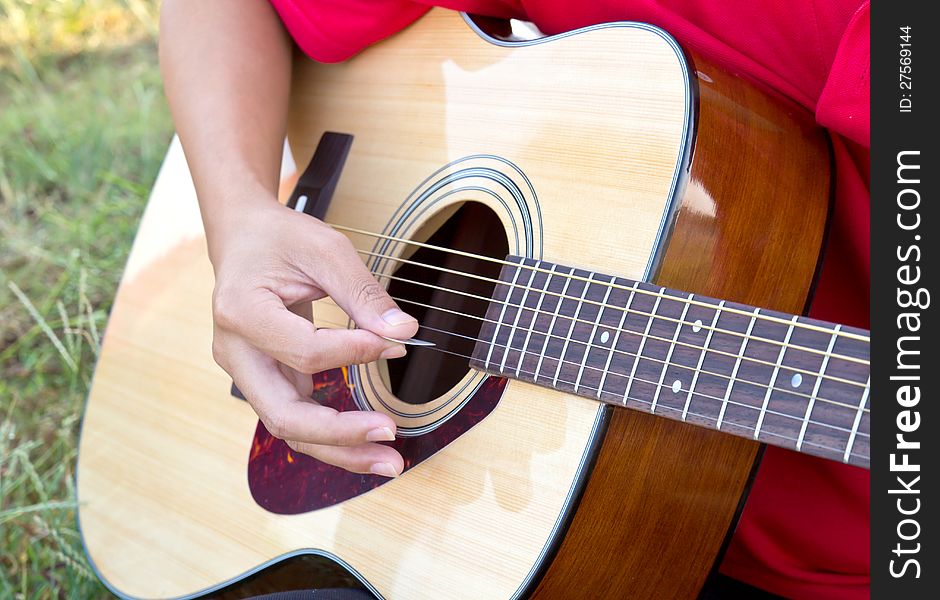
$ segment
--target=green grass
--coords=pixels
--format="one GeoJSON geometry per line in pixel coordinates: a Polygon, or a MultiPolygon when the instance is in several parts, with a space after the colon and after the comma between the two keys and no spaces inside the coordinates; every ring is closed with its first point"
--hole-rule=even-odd
{"type": "Polygon", "coordinates": [[[173,128],[160,87],[155,48],[156,0],[0,0],[0,598],[94,598],[108,595],[92,573],[82,551],[75,520],[74,464],[81,414],[106,319],[138,221],[173,128]]]}

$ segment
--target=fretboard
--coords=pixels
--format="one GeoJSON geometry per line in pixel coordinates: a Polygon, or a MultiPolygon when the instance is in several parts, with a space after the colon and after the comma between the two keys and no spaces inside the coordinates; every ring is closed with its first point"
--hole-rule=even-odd
{"type": "Polygon", "coordinates": [[[646,283],[510,256],[500,275],[470,365],[481,370],[736,435],[867,468],[870,449],[869,388],[869,333],[863,330],[668,289],[646,283]]]}

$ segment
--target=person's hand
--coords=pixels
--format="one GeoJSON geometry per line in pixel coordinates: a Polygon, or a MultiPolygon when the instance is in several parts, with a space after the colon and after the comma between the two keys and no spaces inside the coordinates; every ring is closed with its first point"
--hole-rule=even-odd
{"type": "Polygon", "coordinates": [[[394,449],[374,442],[394,439],[395,423],[379,412],[337,412],[309,401],[310,374],[334,367],[403,355],[406,349],[375,334],[403,340],[415,335],[417,322],[401,312],[371,276],[346,238],[309,216],[288,210],[275,201],[285,136],[291,76],[292,44],[276,12],[267,1],[240,2],[236,11],[227,0],[193,2],[164,0],[161,10],[160,61],[167,96],[197,192],[216,278],[213,302],[214,328],[213,354],[247,398],[269,431],[298,451],[350,470],[394,476],[404,468],[402,458],[394,449]],[[308,318],[310,301],[328,295],[354,319],[359,330],[317,330],[308,318]]]}
{"type": "Polygon", "coordinates": [[[404,356],[405,346],[382,338],[408,339],[417,332],[417,320],[401,311],[364,265],[349,239],[320,221],[277,204],[272,198],[270,202],[251,202],[249,212],[227,215],[225,227],[210,235],[210,252],[216,276],[212,307],[214,322],[213,357],[232,377],[272,436],[285,440],[292,449],[351,471],[394,477],[403,471],[403,459],[393,448],[374,442],[394,440],[395,422],[385,414],[369,411],[340,412],[308,400],[313,387],[310,374],[341,366],[404,356]],[[353,319],[359,329],[317,329],[310,319],[310,301],[329,296],[353,319]]]}

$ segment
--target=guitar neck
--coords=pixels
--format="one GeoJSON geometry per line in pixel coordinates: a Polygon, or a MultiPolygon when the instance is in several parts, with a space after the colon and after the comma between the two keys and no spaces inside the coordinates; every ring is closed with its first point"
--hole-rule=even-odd
{"type": "Polygon", "coordinates": [[[471,366],[487,372],[698,425],[798,451],[867,468],[869,464],[869,333],[863,330],[721,300],[535,260],[509,256],[502,270],[474,349],[471,366]]]}

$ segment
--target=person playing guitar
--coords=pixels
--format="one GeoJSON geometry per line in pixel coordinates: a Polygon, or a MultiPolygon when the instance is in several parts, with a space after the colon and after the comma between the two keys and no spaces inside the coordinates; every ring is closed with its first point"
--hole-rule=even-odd
{"type": "MultiPolygon", "coordinates": [[[[810,315],[863,328],[868,325],[869,3],[850,0],[823,3],[770,0],[742,3],[695,0],[594,0],[583,2],[504,0],[350,0],[340,3],[311,0],[249,0],[235,4],[219,0],[194,3],[165,0],[162,13],[160,57],[168,99],[195,183],[215,274],[213,356],[241,389],[268,430],[298,451],[351,471],[395,477],[404,469],[402,457],[391,447],[376,443],[395,439],[395,421],[380,412],[341,412],[300,400],[310,393],[310,374],[340,366],[402,356],[407,350],[397,341],[415,336],[418,321],[401,310],[372,276],[348,240],[327,225],[282,207],[276,200],[290,86],[291,39],[314,60],[339,62],[412,23],[434,4],[486,16],[529,19],[547,34],[617,19],[643,21],[665,28],[684,45],[730,70],[769,86],[814,112],[818,123],[830,131],[835,160],[835,209],[821,274],[810,315]],[[315,329],[302,307],[329,295],[359,326],[354,330],[315,329]]],[[[851,599],[868,597],[868,471],[769,447],[722,567],[722,573],[764,590],[788,597],[851,599]]]]}

